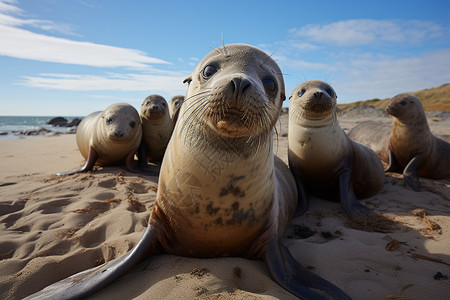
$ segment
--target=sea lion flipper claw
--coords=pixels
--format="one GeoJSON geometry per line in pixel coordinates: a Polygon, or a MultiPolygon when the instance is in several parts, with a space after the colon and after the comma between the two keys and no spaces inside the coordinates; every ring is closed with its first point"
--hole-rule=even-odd
{"type": "Polygon", "coordinates": [[[351,299],[346,293],[331,283],[321,278],[299,264],[295,259],[287,248],[280,242],[276,240],[272,240],[266,247],[264,256],[264,260],[268,269],[272,277],[278,284],[298,297],[302,299],[329,299],[330,297],[333,299],[351,299]]]}
{"type": "Polygon", "coordinates": [[[56,175],[60,176],[65,175],[71,175],[77,173],[79,173],[91,170],[94,166],[98,158],[98,155],[95,149],[91,146],[89,150],[89,154],[85,164],[82,168],[74,170],[63,172],[56,173],[56,175]]]}
{"type": "Polygon", "coordinates": [[[423,160],[423,156],[422,154],[418,154],[408,163],[403,172],[404,178],[407,184],[415,191],[420,191],[420,183],[419,178],[417,172],[423,160]]]}
{"type": "Polygon", "coordinates": [[[370,220],[373,213],[371,209],[361,204],[356,197],[351,183],[350,182],[350,170],[345,170],[347,171],[342,172],[339,178],[340,201],[346,213],[351,217],[358,219],[366,220],[370,220]]]}

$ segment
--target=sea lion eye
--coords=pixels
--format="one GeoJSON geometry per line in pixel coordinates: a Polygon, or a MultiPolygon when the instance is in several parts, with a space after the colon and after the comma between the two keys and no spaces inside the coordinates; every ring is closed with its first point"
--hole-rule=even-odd
{"type": "Polygon", "coordinates": [[[298,96],[301,97],[303,96],[306,91],[305,89],[301,89],[298,93],[298,96]]]}
{"type": "Polygon", "coordinates": [[[277,87],[276,83],[275,82],[272,78],[264,78],[263,81],[264,88],[270,93],[274,93],[276,91],[277,87]]]}
{"type": "Polygon", "coordinates": [[[130,121],[130,125],[133,129],[134,128],[136,124],[133,120],[131,123],[130,121]]]}
{"type": "Polygon", "coordinates": [[[217,72],[217,68],[215,66],[211,65],[207,65],[203,70],[201,74],[203,79],[207,80],[208,79],[217,72]]]}
{"type": "Polygon", "coordinates": [[[328,93],[328,94],[330,97],[334,97],[334,93],[332,89],[330,88],[328,88],[324,90],[328,93]]]}
{"type": "Polygon", "coordinates": [[[404,106],[405,105],[407,104],[406,101],[401,101],[400,104],[404,106]]]}
{"type": "Polygon", "coordinates": [[[106,120],[106,124],[108,125],[112,124],[113,120],[111,117],[108,117],[106,120]]]}

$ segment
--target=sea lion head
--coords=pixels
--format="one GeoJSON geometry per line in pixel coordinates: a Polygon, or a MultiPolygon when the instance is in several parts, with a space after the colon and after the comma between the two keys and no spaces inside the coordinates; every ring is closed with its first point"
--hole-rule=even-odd
{"type": "Polygon", "coordinates": [[[165,117],[165,116],[168,112],[168,105],[166,101],[162,96],[158,95],[151,95],[144,99],[144,100],[141,106],[141,117],[142,119],[153,120],[159,120],[165,117]]]}
{"type": "Polygon", "coordinates": [[[185,79],[189,84],[185,102],[182,106],[180,113],[179,122],[184,129],[199,126],[202,133],[212,132],[224,139],[238,139],[253,140],[262,135],[270,133],[279,116],[282,103],[285,98],[285,93],[283,77],[280,69],[273,59],[266,53],[254,47],[243,44],[232,44],[217,48],[205,56],[190,76],[185,79]]]}
{"type": "Polygon", "coordinates": [[[336,104],[337,97],[336,93],[330,85],[320,80],[310,80],[301,84],[295,88],[289,98],[290,102],[290,110],[293,116],[297,114],[302,117],[307,119],[314,120],[322,119],[331,115],[334,114],[337,109],[337,102],[336,104]]]}
{"type": "Polygon", "coordinates": [[[184,101],[185,97],[181,95],[177,95],[179,96],[175,96],[171,99],[169,104],[172,106],[174,111],[176,111],[181,106],[184,101]]]}
{"type": "Polygon", "coordinates": [[[100,120],[101,124],[101,128],[100,132],[102,133],[104,139],[117,143],[128,143],[134,140],[138,136],[142,134],[142,128],[137,110],[131,105],[124,103],[117,103],[110,106],[102,112],[100,120]]]}
{"type": "Polygon", "coordinates": [[[414,123],[418,121],[422,122],[425,117],[423,107],[419,99],[415,95],[407,93],[401,93],[392,98],[388,103],[386,108],[386,112],[399,120],[403,123],[414,123]]]}

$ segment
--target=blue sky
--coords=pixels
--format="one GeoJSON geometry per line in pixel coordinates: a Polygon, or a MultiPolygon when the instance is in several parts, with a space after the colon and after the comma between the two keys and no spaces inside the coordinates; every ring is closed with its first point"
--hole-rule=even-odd
{"type": "Polygon", "coordinates": [[[450,81],[450,1],[419,1],[310,1],[257,1],[233,0],[221,1],[77,0],[0,0],[0,115],[46,115],[81,116],[103,109],[115,102],[128,102],[138,109],[144,98],[151,94],[161,94],[168,102],[174,95],[185,94],[186,86],[181,81],[193,71],[198,62],[217,45],[232,43],[248,43],[274,55],[284,74],[287,97],[300,82],[311,79],[320,79],[332,84],[338,95],[338,104],[375,98],[386,98],[404,92],[439,86],[450,81]]]}

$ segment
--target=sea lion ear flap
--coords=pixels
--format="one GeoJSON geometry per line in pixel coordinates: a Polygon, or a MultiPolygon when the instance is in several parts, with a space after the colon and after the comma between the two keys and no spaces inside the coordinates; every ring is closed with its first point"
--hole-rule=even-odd
{"type": "Polygon", "coordinates": [[[184,79],[183,83],[186,83],[186,81],[189,85],[191,83],[192,79],[192,75],[188,76],[188,77],[184,79]]]}

